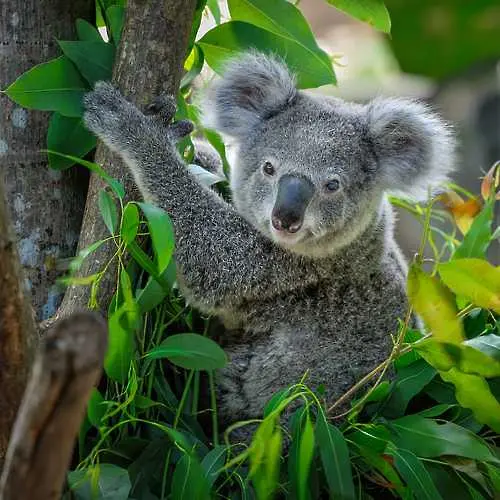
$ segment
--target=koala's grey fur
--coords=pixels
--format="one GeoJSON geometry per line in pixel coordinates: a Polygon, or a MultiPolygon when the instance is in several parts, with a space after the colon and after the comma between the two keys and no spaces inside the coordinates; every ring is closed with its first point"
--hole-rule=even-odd
{"type": "Polygon", "coordinates": [[[425,197],[428,186],[445,180],[453,165],[454,142],[448,127],[422,104],[399,99],[379,99],[367,105],[350,104],[334,98],[314,97],[296,89],[294,78],[280,60],[252,52],[230,63],[224,76],[208,93],[206,109],[210,125],[237,142],[237,152],[230,178],[234,206],[227,204],[214,192],[195,183],[173,145],[180,126],[164,127],[172,112],[162,119],[143,115],[110,85],[102,82],[85,98],[87,127],[127,162],[144,197],[167,210],[174,224],[179,283],[187,299],[204,312],[219,316],[227,330],[224,346],[232,362],[218,376],[220,412],[226,420],[258,418],[266,401],[279,389],[299,381],[307,370],[310,386],[326,385],[326,402],[333,402],[361,377],[387,357],[392,345],[391,335],[397,331],[397,321],[406,311],[405,285],[406,265],[393,238],[393,214],[384,194],[390,190],[425,197]],[[297,175],[313,184],[315,191],[306,211],[302,230],[285,237],[273,231],[270,221],[278,181],[284,174],[297,175]],[[340,189],[333,194],[323,188],[330,178],[340,181],[340,189]],[[267,160],[275,166],[276,173],[272,178],[264,174],[261,167],[267,160]]]}

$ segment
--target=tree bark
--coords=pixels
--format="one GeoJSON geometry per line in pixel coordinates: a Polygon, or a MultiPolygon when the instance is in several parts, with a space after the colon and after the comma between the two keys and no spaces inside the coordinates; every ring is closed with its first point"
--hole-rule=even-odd
{"type": "Polygon", "coordinates": [[[32,310],[23,290],[23,279],[16,247],[16,239],[10,223],[4,195],[2,179],[0,177],[0,389],[0,470],[5,455],[11,430],[21,399],[25,386],[33,349],[36,343],[36,332],[32,310]]]}
{"type": "Polygon", "coordinates": [[[60,321],[47,335],[41,344],[13,431],[0,483],[0,500],[28,499],[33,500],[56,500],[60,498],[66,472],[70,462],[75,441],[91,391],[100,377],[107,343],[107,324],[93,313],[81,312],[60,321]]]}
{"type": "MultiPolygon", "coordinates": [[[[113,80],[117,87],[137,105],[145,106],[161,93],[176,94],[179,86],[196,4],[196,0],[129,0],[127,6],[127,14],[113,73],[113,80]]],[[[98,205],[98,193],[105,185],[99,177],[92,175],[91,177],[79,243],[79,250],[109,235],[100,215],[98,205]]],[[[133,197],[137,197],[136,187],[119,159],[112,155],[103,145],[98,144],[95,161],[103,166],[111,176],[123,182],[127,193],[133,197]]],[[[61,306],[56,317],[63,317],[80,308],[88,305],[90,294],[89,287],[70,286],[66,292],[61,306]]],[[[103,245],[87,259],[80,271],[81,276],[91,275],[100,270],[111,258],[116,249],[115,244],[103,245]]],[[[106,275],[101,282],[98,296],[99,308],[105,314],[116,285],[116,266],[110,266],[106,275]]]]}
{"type": "MultiPolygon", "coordinates": [[[[48,169],[46,155],[39,151],[46,148],[48,113],[23,109],[0,93],[0,170],[5,182],[6,193],[19,243],[18,247],[26,281],[38,319],[46,319],[54,314],[62,297],[63,290],[55,284],[59,272],[56,268],[56,260],[74,255],[82,218],[88,182],[88,176],[85,170],[76,168],[65,172],[57,172],[48,169]]],[[[0,88],[4,89],[25,71],[60,54],[56,40],[75,39],[75,20],[79,17],[93,21],[94,9],[94,0],[1,0],[0,7],[0,88]]]]}

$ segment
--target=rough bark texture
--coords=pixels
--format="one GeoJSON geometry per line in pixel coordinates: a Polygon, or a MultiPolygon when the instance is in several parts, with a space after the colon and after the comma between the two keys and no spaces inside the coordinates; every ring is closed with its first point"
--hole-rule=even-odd
{"type": "MultiPolygon", "coordinates": [[[[129,0],[127,6],[127,15],[113,74],[113,80],[117,87],[135,103],[144,106],[163,91],[174,95],[178,89],[195,7],[197,0],[129,0]]],[[[79,250],[109,235],[99,213],[98,202],[98,194],[104,184],[96,175],[91,177],[79,243],[79,250]]],[[[111,154],[107,148],[98,145],[95,161],[103,165],[106,171],[113,177],[123,181],[127,193],[133,196],[138,191],[119,160],[111,154]]],[[[88,306],[90,288],[81,286],[68,288],[57,317],[65,316],[76,309],[88,306]]],[[[103,265],[111,258],[116,248],[114,244],[102,245],[84,264],[80,272],[82,276],[90,275],[102,269],[103,265]]],[[[101,282],[98,299],[100,311],[106,311],[116,284],[115,266],[110,266],[108,273],[101,282]]]]}
{"type": "Polygon", "coordinates": [[[55,500],[60,498],[65,475],[70,461],[75,441],[92,388],[100,378],[107,342],[107,330],[105,322],[92,313],[80,312],[59,322],[44,340],[35,361],[32,372],[13,431],[0,483],[0,499],[5,500],[28,499],[33,500],[55,500]]]}
{"type": "Polygon", "coordinates": [[[0,469],[6,452],[10,433],[25,386],[30,363],[36,337],[32,309],[23,291],[23,279],[16,247],[16,239],[9,218],[4,195],[2,179],[0,177],[0,389],[0,469]]]}
{"type": "MultiPolygon", "coordinates": [[[[7,197],[19,243],[18,248],[28,286],[31,290],[32,300],[39,319],[50,317],[55,312],[62,297],[62,290],[54,285],[57,274],[55,260],[74,255],[81,223],[88,180],[86,172],[76,169],[61,173],[48,170],[46,155],[39,151],[46,148],[46,136],[49,114],[22,109],[4,95],[0,95],[0,171],[4,178],[7,197]]],[[[0,88],[4,89],[25,71],[60,54],[56,39],[74,39],[75,20],[80,17],[92,20],[94,0],[1,0],[0,5],[0,88]]]]}

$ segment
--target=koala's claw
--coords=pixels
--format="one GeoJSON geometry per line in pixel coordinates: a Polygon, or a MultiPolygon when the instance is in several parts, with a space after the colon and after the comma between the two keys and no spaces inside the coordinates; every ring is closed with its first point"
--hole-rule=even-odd
{"type": "Polygon", "coordinates": [[[169,126],[169,131],[171,136],[174,141],[176,141],[185,137],[191,133],[194,129],[194,126],[192,122],[188,120],[181,120],[176,122],[175,122],[169,126]]]}
{"type": "Polygon", "coordinates": [[[172,96],[161,94],[154,99],[151,104],[147,106],[145,111],[147,115],[148,114],[153,115],[168,123],[172,120],[175,114],[176,110],[176,104],[175,100],[172,96]]]}

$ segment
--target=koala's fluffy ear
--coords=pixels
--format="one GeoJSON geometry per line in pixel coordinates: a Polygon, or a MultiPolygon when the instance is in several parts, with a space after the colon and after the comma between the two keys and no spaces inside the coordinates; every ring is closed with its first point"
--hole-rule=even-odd
{"type": "Polygon", "coordinates": [[[368,104],[368,133],[383,176],[383,181],[388,191],[409,195],[416,199],[427,199],[430,187],[435,188],[448,180],[448,174],[453,170],[455,161],[455,141],[451,128],[425,105],[414,101],[401,99],[377,99],[368,104]]]}
{"type": "Polygon", "coordinates": [[[281,60],[271,56],[256,52],[249,52],[228,63],[222,77],[207,91],[202,105],[204,125],[236,138],[242,138],[254,128],[261,121],[277,113],[289,104],[297,94],[295,78],[281,60]]]}

